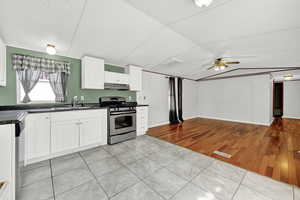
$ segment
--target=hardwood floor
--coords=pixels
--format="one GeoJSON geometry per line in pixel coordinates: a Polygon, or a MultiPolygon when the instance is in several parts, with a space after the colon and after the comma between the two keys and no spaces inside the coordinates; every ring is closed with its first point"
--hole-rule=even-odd
{"type": "Polygon", "coordinates": [[[239,123],[200,118],[186,120],[182,125],[166,125],[150,128],[147,134],[164,140],[219,159],[235,165],[258,173],[286,183],[293,184],[300,186],[300,153],[296,153],[300,148],[300,120],[294,119],[275,119],[273,123],[270,127],[266,126],[239,123]],[[229,159],[219,156],[213,153],[216,150],[233,155],[229,159]]]}

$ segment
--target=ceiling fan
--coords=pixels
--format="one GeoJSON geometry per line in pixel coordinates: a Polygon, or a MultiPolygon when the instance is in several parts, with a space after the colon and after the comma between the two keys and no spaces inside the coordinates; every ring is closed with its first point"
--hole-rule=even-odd
{"type": "Polygon", "coordinates": [[[208,70],[215,69],[213,70],[217,71],[223,70],[229,67],[229,65],[237,64],[241,64],[240,63],[239,61],[235,61],[231,62],[224,61],[224,58],[217,58],[214,62],[213,66],[212,66],[206,69],[208,70]]]}

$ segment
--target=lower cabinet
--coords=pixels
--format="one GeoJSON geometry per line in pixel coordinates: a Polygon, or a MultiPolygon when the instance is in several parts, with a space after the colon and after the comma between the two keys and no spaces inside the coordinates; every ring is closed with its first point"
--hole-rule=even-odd
{"type": "Polygon", "coordinates": [[[76,120],[71,120],[69,121],[63,121],[53,122],[51,125],[51,153],[57,153],[69,150],[75,149],[79,147],[79,122],[76,120]]]}
{"type": "Polygon", "coordinates": [[[137,136],[143,135],[146,134],[146,133],[148,129],[148,107],[146,106],[136,107],[137,113],[137,120],[136,118],[137,124],[137,136]]]}
{"type": "Polygon", "coordinates": [[[107,131],[107,117],[103,115],[99,118],[89,118],[80,120],[79,124],[80,130],[79,132],[80,136],[80,140],[79,142],[80,146],[84,146],[93,144],[98,143],[102,145],[106,144],[107,142],[107,137],[102,134],[99,134],[99,129],[102,132],[106,133],[107,131]]]}
{"type": "Polygon", "coordinates": [[[0,191],[0,199],[7,200],[14,200],[15,198],[15,128],[14,124],[10,124],[6,125],[0,125],[0,182],[5,182],[6,184],[3,189],[5,191],[0,191]]]}
{"type": "Polygon", "coordinates": [[[48,113],[44,113],[42,114],[31,114],[26,117],[25,122],[25,135],[25,165],[27,160],[48,156],[50,153],[50,114],[48,113]]]}
{"type": "Polygon", "coordinates": [[[100,110],[75,111],[57,112],[42,114],[30,114],[26,117],[25,142],[25,164],[29,164],[62,155],[78,151],[101,145],[107,144],[107,109],[102,109],[100,110]]]}

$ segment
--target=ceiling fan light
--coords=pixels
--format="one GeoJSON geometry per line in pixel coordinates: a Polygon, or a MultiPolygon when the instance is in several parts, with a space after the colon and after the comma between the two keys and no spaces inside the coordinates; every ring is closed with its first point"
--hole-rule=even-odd
{"type": "Polygon", "coordinates": [[[195,4],[199,7],[203,7],[203,6],[207,7],[211,4],[213,0],[194,0],[195,4]]]}
{"type": "Polygon", "coordinates": [[[46,51],[49,55],[55,55],[56,53],[55,45],[47,44],[46,51]]]}
{"type": "Polygon", "coordinates": [[[225,68],[225,66],[220,66],[220,70],[224,70],[225,68]]]}
{"type": "Polygon", "coordinates": [[[215,67],[214,68],[215,71],[219,71],[221,69],[217,66],[215,67]]]}

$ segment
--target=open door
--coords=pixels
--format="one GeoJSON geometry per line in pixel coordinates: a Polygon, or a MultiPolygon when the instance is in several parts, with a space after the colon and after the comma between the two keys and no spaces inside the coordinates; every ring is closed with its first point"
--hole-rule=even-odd
{"type": "Polygon", "coordinates": [[[273,85],[273,117],[282,117],[283,115],[283,86],[283,82],[274,82],[273,85]]]}

